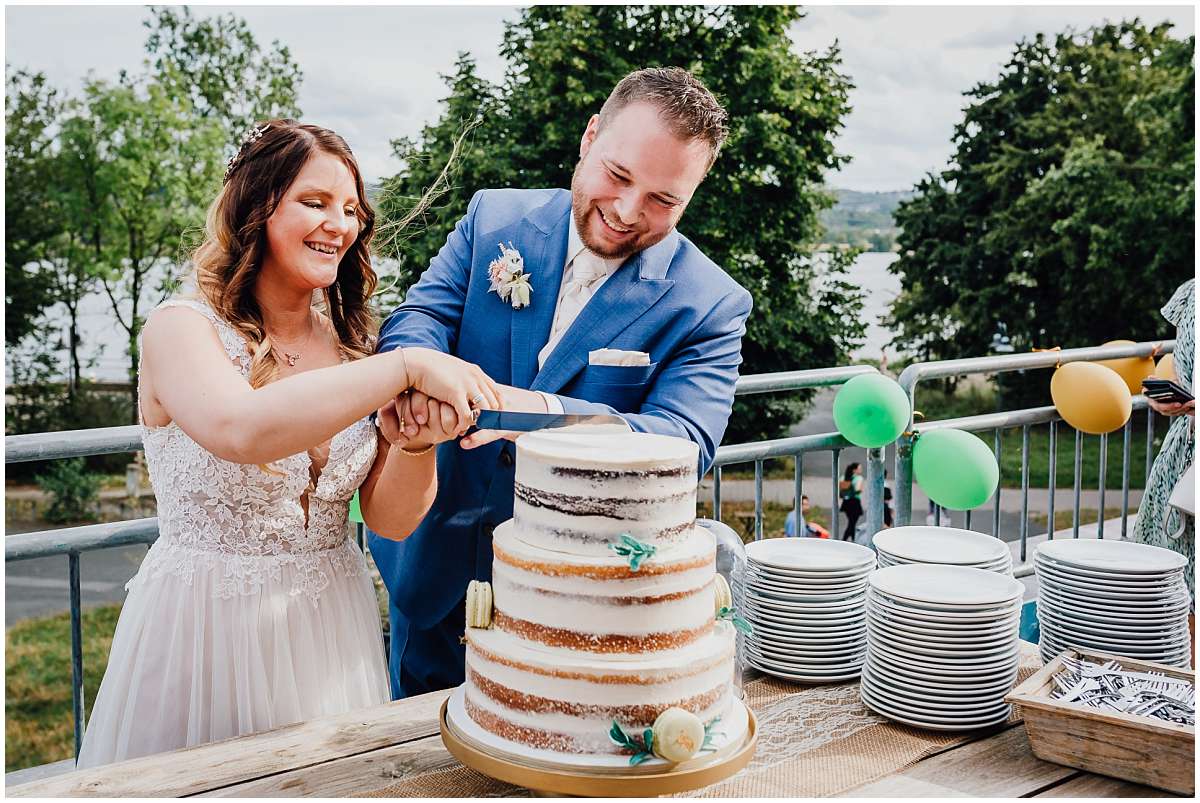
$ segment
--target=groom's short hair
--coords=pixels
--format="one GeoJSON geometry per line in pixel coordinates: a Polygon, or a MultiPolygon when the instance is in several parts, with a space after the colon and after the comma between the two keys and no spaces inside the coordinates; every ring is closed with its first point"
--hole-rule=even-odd
{"type": "Polygon", "coordinates": [[[633,103],[646,102],[657,107],[663,120],[676,136],[688,141],[698,139],[709,145],[710,157],[707,167],[711,168],[728,134],[728,113],[709,89],[698,79],[687,71],[677,67],[662,68],[654,67],[631,72],[618,83],[605,102],[599,114],[599,127],[600,131],[622,109],[633,103]]]}

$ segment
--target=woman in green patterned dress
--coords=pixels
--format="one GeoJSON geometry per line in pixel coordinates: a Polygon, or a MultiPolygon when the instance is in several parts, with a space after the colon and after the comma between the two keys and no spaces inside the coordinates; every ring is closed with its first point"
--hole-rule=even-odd
{"type": "MultiPolygon", "coordinates": [[[[1164,404],[1148,399],[1149,405],[1159,413],[1174,418],[1151,470],[1132,535],[1135,541],[1172,549],[1187,557],[1188,565],[1185,576],[1194,611],[1189,618],[1189,629],[1194,636],[1195,520],[1185,516],[1185,527],[1179,537],[1172,537],[1171,531],[1178,530],[1178,511],[1172,511],[1167,522],[1168,500],[1176,484],[1193,461],[1195,430],[1195,402],[1164,404]]],[[[1174,363],[1177,383],[1190,391],[1193,387],[1193,368],[1195,349],[1195,309],[1194,290],[1195,280],[1191,279],[1181,285],[1161,311],[1164,318],[1177,327],[1174,363]]]]}

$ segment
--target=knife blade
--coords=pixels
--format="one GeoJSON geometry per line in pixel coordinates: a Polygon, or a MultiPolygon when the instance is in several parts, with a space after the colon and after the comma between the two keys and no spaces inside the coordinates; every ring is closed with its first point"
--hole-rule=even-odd
{"type": "MultiPolygon", "coordinates": [[[[558,428],[580,424],[591,425],[620,425],[629,430],[628,424],[619,416],[602,414],[592,415],[581,415],[523,412],[496,410],[482,410],[474,426],[480,429],[487,429],[513,431],[533,431],[550,428],[558,428]]],[[[607,434],[606,430],[598,429],[595,434],[607,434]]],[[[591,435],[585,430],[579,431],[591,435]]]]}

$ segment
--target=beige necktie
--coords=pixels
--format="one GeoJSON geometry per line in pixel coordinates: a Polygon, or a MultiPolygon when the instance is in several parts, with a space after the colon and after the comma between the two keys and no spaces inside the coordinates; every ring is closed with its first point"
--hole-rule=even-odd
{"type": "Polygon", "coordinates": [[[556,317],[548,342],[539,354],[539,365],[543,364],[562,336],[576,319],[583,308],[591,298],[598,280],[606,276],[606,265],[602,259],[585,248],[575,257],[570,266],[571,278],[563,288],[556,317]]]}

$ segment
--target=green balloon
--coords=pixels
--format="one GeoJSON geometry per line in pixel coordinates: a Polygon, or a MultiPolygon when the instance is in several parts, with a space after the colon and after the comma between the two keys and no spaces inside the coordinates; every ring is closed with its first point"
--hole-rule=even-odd
{"type": "Polygon", "coordinates": [[[997,489],[999,478],[999,468],[993,452],[982,440],[971,433],[959,430],[936,430],[920,434],[915,443],[913,453],[913,467],[916,481],[932,501],[944,508],[954,510],[968,510],[984,504],[997,489]]]}
{"type": "Polygon", "coordinates": [[[357,490],[350,501],[349,510],[349,518],[351,522],[358,523],[364,523],[360,508],[359,493],[357,490]]]}
{"type": "Polygon", "coordinates": [[[861,447],[872,448],[884,446],[896,440],[905,430],[910,418],[910,407],[908,397],[900,386],[890,378],[877,374],[863,374],[850,379],[839,390],[833,404],[833,417],[838,430],[849,442],[861,447]]]}

